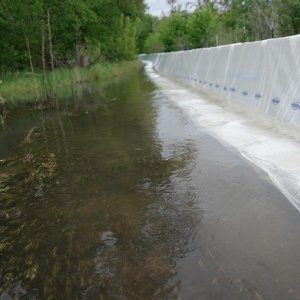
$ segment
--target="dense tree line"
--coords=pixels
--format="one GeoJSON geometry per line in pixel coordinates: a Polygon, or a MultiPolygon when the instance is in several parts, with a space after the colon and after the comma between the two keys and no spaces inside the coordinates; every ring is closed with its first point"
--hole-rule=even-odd
{"type": "Polygon", "coordinates": [[[140,51],[148,32],[147,25],[149,21],[145,15],[146,5],[144,0],[24,0],[0,0],[0,38],[1,42],[0,57],[2,71],[29,68],[29,55],[35,67],[41,68],[41,61],[42,51],[44,51],[45,61],[49,64],[53,53],[53,60],[56,66],[79,63],[82,57],[87,56],[92,60],[100,59],[112,61],[132,59],[136,53],[140,51]]]}
{"type": "Polygon", "coordinates": [[[109,61],[131,60],[138,53],[149,52],[172,51],[205,47],[238,42],[259,40],[274,37],[278,37],[296,34],[300,32],[300,0],[198,0],[196,5],[187,7],[180,6],[176,0],[166,0],[170,7],[170,14],[158,18],[145,13],[146,9],[146,0],[13,0],[1,0],[0,5],[0,71],[11,71],[30,68],[29,58],[35,69],[42,69],[44,63],[49,69],[51,62],[57,67],[78,65],[83,62],[83,58],[88,58],[90,62],[102,60],[109,61]]]}
{"type": "Polygon", "coordinates": [[[300,0],[198,0],[194,7],[183,7],[178,4],[176,0],[167,0],[170,6],[170,14],[159,19],[153,17],[153,32],[148,37],[145,42],[144,51],[148,53],[153,52],[172,51],[214,46],[218,45],[249,41],[253,41],[276,37],[281,37],[300,33],[300,0]],[[191,13],[189,8],[195,8],[191,13]]]}

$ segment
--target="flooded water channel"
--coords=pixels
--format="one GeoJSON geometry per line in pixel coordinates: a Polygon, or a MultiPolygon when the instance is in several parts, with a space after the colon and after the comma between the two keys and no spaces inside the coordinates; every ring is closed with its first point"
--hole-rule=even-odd
{"type": "Polygon", "coordinates": [[[35,112],[30,110],[7,124],[11,129],[3,128],[0,136],[0,299],[254,299],[300,299],[300,215],[264,172],[248,162],[233,149],[225,147],[215,139],[203,132],[153,84],[144,72],[139,72],[102,84],[82,86],[76,95],[61,102],[61,110],[57,112],[35,112]]]}

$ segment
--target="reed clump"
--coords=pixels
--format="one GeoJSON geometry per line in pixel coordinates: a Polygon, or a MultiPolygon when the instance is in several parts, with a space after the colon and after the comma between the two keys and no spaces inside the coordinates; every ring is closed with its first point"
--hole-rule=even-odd
{"type": "Polygon", "coordinates": [[[24,102],[35,102],[37,97],[39,97],[45,93],[45,79],[46,77],[48,91],[55,90],[55,97],[62,98],[72,94],[74,86],[82,83],[103,80],[119,76],[128,72],[142,68],[140,61],[125,61],[127,62],[113,63],[101,63],[95,64],[87,68],[74,67],[69,69],[65,68],[48,70],[45,75],[44,72],[21,72],[0,74],[0,97],[5,100],[8,104],[16,104],[24,102]]]}

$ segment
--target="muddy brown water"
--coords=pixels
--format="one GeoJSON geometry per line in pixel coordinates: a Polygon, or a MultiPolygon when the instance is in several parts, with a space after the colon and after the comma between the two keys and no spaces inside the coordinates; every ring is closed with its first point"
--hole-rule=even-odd
{"type": "Polygon", "coordinates": [[[225,147],[199,129],[157,89],[144,73],[137,72],[104,84],[81,86],[78,95],[62,101],[60,112],[32,112],[7,123],[11,130],[4,128],[0,136],[0,299],[300,299],[300,215],[262,171],[250,164],[232,149],[225,147]]]}

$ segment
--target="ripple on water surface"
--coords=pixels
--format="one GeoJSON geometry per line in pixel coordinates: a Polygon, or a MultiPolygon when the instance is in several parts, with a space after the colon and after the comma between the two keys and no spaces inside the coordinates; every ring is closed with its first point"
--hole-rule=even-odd
{"type": "MultiPolygon", "coordinates": [[[[44,128],[38,116],[24,122],[28,128],[25,133],[9,124],[17,140],[4,146],[0,142],[0,195],[1,297],[5,299],[23,298],[32,299],[248,299],[297,299],[300,295],[298,283],[300,266],[299,241],[296,237],[300,229],[298,214],[280,192],[268,179],[261,170],[251,165],[238,154],[202,131],[160,90],[142,72],[98,86],[81,86],[83,98],[77,96],[64,100],[64,111],[44,113],[44,128]],[[28,138],[28,134],[34,125],[35,129],[28,138]]],[[[177,91],[181,98],[185,92],[177,91]]]]}

